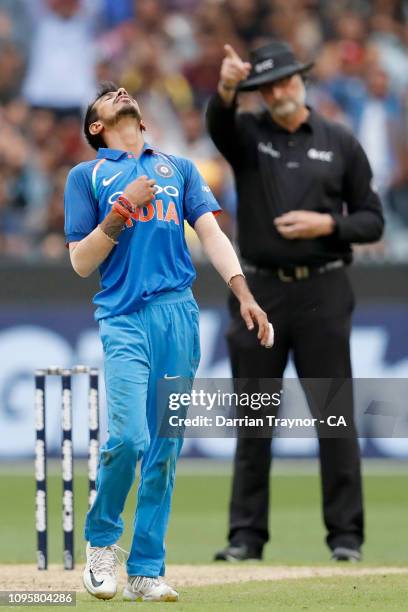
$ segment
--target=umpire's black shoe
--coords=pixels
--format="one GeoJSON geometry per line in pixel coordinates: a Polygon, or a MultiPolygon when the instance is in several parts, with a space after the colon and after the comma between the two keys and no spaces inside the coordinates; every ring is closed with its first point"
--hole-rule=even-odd
{"type": "Polygon", "coordinates": [[[262,560],[262,549],[258,547],[251,545],[243,544],[238,545],[230,545],[223,549],[217,552],[214,557],[214,561],[221,561],[234,562],[241,561],[258,560],[262,560]]]}
{"type": "Polygon", "coordinates": [[[356,549],[342,546],[338,546],[333,549],[331,559],[335,561],[358,562],[362,560],[362,554],[358,548],[356,549]]]}

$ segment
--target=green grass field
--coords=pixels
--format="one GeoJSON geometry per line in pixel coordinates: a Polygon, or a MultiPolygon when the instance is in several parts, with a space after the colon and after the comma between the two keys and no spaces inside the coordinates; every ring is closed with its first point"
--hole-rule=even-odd
{"type": "MultiPolygon", "coordinates": [[[[172,607],[178,610],[250,610],[261,609],[338,610],[342,609],[405,610],[408,605],[408,576],[381,576],[316,578],[194,587],[182,589],[182,601],[172,607]]],[[[191,462],[181,463],[175,491],[171,521],[167,541],[168,563],[193,564],[207,564],[211,562],[214,551],[225,543],[228,498],[230,486],[229,469],[224,465],[208,464],[195,470],[191,462]]],[[[281,464],[272,480],[271,541],[265,551],[265,563],[272,565],[329,565],[329,552],[325,545],[320,510],[320,490],[315,465],[306,462],[304,467],[297,462],[294,469],[281,464]]],[[[365,484],[367,544],[364,548],[364,566],[408,566],[408,490],[406,472],[401,468],[384,465],[380,471],[367,464],[365,484]]],[[[27,467],[3,466],[0,472],[1,529],[0,564],[33,563],[35,559],[34,504],[34,479],[27,467]]],[[[49,546],[51,563],[61,563],[62,550],[61,509],[61,481],[55,467],[51,465],[49,483],[49,546]]],[[[87,483],[83,465],[75,479],[76,543],[76,560],[82,564],[84,552],[81,530],[86,509],[87,483]]],[[[79,606],[85,610],[116,608],[129,605],[117,598],[112,603],[95,601],[84,594],[79,594],[79,606]]],[[[134,488],[129,497],[124,517],[127,528],[120,544],[128,550],[136,492],[134,488]]]]}
{"type": "MultiPolygon", "coordinates": [[[[408,586],[406,576],[392,576],[380,580],[376,577],[368,577],[360,578],[348,577],[332,579],[312,579],[294,581],[266,582],[248,582],[238,585],[215,585],[210,587],[196,587],[180,590],[181,600],[177,603],[154,603],[153,612],[167,611],[172,610],[176,612],[206,612],[210,610],[222,612],[270,610],[282,612],[289,611],[338,611],[342,612],[368,610],[376,612],[403,611],[407,609],[408,586]]],[[[130,610],[135,605],[138,611],[151,609],[152,603],[139,603],[123,602],[118,597],[113,600],[105,602],[96,600],[85,594],[78,594],[76,607],[85,612],[130,610]]],[[[27,606],[13,606],[10,610],[25,612],[27,606]]],[[[40,609],[58,610],[62,608],[42,606],[40,609]]],[[[63,608],[69,610],[73,608],[63,608]]]]}
{"type": "MultiPolygon", "coordinates": [[[[271,583],[267,582],[247,582],[243,584],[215,585],[208,587],[194,587],[180,590],[181,600],[177,603],[154,603],[153,612],[167,611],[182,612],[206,612],[210,610],[224,612],[269,610],[276,611],[343,611],[341,612],[368,610],[378,612],[407,610],[408,585],[406,576],[385,577],[380,580],[376,577],[355,578],[351,577],[328,579],[289,580],[271,583]]],[[[128,610],[136,606],[137,610],[151,610],[152,603],[142,603],[122,602],[119,597],[107,602],[98,601],[85,594],[80,594],[77,598],[77,608],[84,612],[91,612],[128,610]]],[[[25,611],[27,607],[13,606],[13,610],[25,611]]],[[[57,610],[62,608],[48,607],[47,609],[57,610]]],[[[73,608],[63,608],[68,611],[73,608]]]]}

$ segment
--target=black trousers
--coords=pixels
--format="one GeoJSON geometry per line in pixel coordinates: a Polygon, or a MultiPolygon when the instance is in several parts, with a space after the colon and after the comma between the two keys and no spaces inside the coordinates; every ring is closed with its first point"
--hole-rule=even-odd
{"type": "MultiPolygon", "coordinates": [[[[233,295],[230,299],[231,323],[227,338],[233,374],[234,378],[281,378],[291,351],[299,378],[351,378],[350,345],[351,317],[354,306],[354,295],[345,269],[338,269],[303,280],[286,283],[276,278],[255,273],[247,275],[248,283],[257,301],[266,312],[275,329],[275,346],[268,351],[258,343],[255,333],[248,332],[239,312],[239,304],[233,295]]],[[[327,544],[332,549],[339,545],[353,547],[360,546],[364,538],[363,531],[364,527],[359,445],[354,429],[351,436],[340,438],[319,437],[320,460],[324,522],[327,530],[327,544]]],[[[261,549],[268,540],[269,480],[271,457],[271,439],[238,437],[236,450],[230,511],[229,540],[231,544],[249,544],[261,549]]],[[[349,415],[353,413],[352,393],[350,393],[345,411],[349,415]]]]}

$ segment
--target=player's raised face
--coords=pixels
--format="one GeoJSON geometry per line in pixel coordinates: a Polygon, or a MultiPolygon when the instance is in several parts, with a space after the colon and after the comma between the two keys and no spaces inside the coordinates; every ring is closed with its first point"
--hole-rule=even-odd
{"type": "Polygon", "coordinates": [[[135,99],[129,95],[125,88],[122,87],[115,91],[108,92],[99,98],[95,104],[95,108],[97,112],[99,120],[103,122],[107,126],[111,126],[118,122],[122,117],[134,117],[139,123],[141,119],[141,114],[140,109],[135,99]]]}

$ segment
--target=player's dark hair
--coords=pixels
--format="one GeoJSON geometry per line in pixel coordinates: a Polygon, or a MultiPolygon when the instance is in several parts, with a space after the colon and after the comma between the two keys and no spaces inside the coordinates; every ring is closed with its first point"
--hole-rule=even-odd
{"type": "Polygon", "coordinates": [[[88,105],[84,120],[84,132],[86,139],[92,148],[97,151],[100,147],[105,147],[106,145],[101,134],[94,135],[90,133],[89,128],[91,124],[98,120],[98,114],[94,104],[103,96],[108,93],[117,91],[119,87],[114,82],[108,81],[101,82],[95,99],[88,105]]]}

